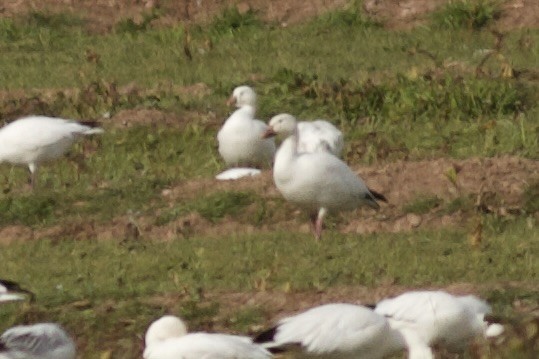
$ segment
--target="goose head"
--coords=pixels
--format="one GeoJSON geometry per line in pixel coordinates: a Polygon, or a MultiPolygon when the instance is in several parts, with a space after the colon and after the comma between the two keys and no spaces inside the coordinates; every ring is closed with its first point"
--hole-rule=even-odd
{"type": "Polygon", "coordinates": [[[272,137],[276,135],[282,135],[286,137],[293,135],[297,129],[297,122],[295,117],[289,114],[280,114],[271,118],[267,129],[263,135],[263,138],[267,138],[272,137]]]}
{"type": "Polygon", "coordinates": [[[172,338],[179,337],[183,336],[187,334],[187,327],[181,319],[175,316],[168,315],[162,317],[151,324],[146,333],[145,337],[145,341],[146,347],[150,347],[152,345],[166,340],[172,338]]]}
{"type": "Polygon", "coordinates": [[[239,86],[234,89],[232,94],[227,103],[229,105],[235,104],[235,106],[239,108],[246,105],[250,106],[255,107],[257,98],[255,91],[251,87],[247,86],[239,86]]]}

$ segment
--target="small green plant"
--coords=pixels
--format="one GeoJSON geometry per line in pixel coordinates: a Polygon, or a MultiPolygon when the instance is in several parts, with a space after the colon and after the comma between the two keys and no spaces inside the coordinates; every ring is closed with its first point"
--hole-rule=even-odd
{"type": "Polygon", "coordinates": [[[526,188],[523,195],[524,200],[524,204],[523,208],[527,213],[532,214],[539,211],[539,180],[526,188]]]}
{"type": "Polygon", "coordinates": [[[433,13],[432,18],[433,25],[455,29],[458,28],[465,28],[477,30],[482,28],[489,24],[492,21],[497,19],[501,14],[498,1],[494,0],[458,0],[450,2],[439,11],[433,13]]]}
{"type": "Polygon", "coordinates": [[[225,192],[217,192],[197,200],[190,206],[195,210],[203,217],[213,222],[224,217],[226,214],[234,216],[246,206],[253,202],[253,196],[251,193],[231,191],[227,191],[225,192]]]}
{"type": "Polygon", "coordinates": [[[115,29],[117,33],[128,33],[133,34],[144,31],[150,28],[151,22],[157,19],[161,16],[161,11],[157,8],[149,12],[144,13],[140,21],[136,21],[132,18],[123,19],[116,24],[115,29]]]}
{"type": "Polygon", "coordinates": [[[451,214],[456,212],[460,210],[463,211],[467,211],[472,209],[473,204],[471,199],[467,197],[457,197],[445,205],[444,212],[448,214],[451,214]]]}
{"type": "Polygon", "coordinates": [[[444,201],[436,196],[428,196],[422,195],[413,200],[408,204],[403,207],[403,211],[406,213],[423,214],[427,213],[432,210],[439,207],[444,201]]]}
{"type": "Polygon", "coordinates": [[[359,28],[381,27],[379,23],[374,21],[364,14],[359,6],[355,5],[350,8],[351,9],[331,11],[322,15],[311,22],[311,26],[312,26],[318,29],[328,29],[343,28],[347,29],[352,27],[356,29],[359,28]]]}
{"type": "Polygon", "coordinates": [[[250,9],[247,11],[242,13],[234,6],[225,9],[220,16],[215,19],[210,26],[210,31],[218,35],[231,34],[243,28],[260,26],[262,23],[258,18],[255,12],[250,9]]]}
{"type": "Polygon", "coordinates": [[[265,318],[263,310],[259,307],[245,307],[234,313],[228,320],[230,327],[236,331],[246,333],[250,332],[253,325],[264,323],[265,318]]]}
{"type": "Polygon", "coordinates": [[[68,31],[72,29],[81,27],[84,23],[84,20],[79,17],[72,14],[64,13],[52,13],[44,12],[32,11],[22,19],[22,23],[28,26],[39,28],[47,28],[51,30],[60,31],[68,31]]]}
{"type": "Polygon", "coordinates": [[[0,200],[0,224],[4,225],[18,223],[16,224],[34,225],[51,220],[57,205],[56,200],[50,196],[44,195],[37,195],[33,194],[28,196],[15,198],[11,197],[4,198],[0,200]]]}

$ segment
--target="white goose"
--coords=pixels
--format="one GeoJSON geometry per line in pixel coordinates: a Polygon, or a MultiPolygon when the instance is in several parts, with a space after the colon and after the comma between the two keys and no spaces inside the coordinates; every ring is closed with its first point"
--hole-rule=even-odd
{"type": "Polygon", "coordinates": [[[0,279],[0,302],[5,302],[26,300],[28,297],[32,301],[34,297],[33,293],[27,290],[20,287],[18,283],[8,280],[0,279]]]}
{"type": "Polygon", "coordinates": [[[438,344],[444,345],[451,350],[462,350],[470,340],[479,336],[490,337],[499,335],[503,332],[503,328],[500,324],[487,322],[486,315],[490,313],[491,309],[487,303],[474,296],[455,296],[442,291],[412,291],[393,298],[383,300],[376,305],[375,312],[388,318],[391,327],[401,332],[409,348],[410,358],[419,359],[430,359],[434,357],[431,347],[438,344]]]}
{"type": "Polygon", "coordinates": [[[258,345],[254,344],[249,337],[221,334],[197,333],[187,334],[187,327],[180,318],[168,315],[161,318],[151,324],[146,333],[145,338],[145,343],[146,347],[143,354],[144,359],[267,359],[272,357],[270,352],[258,345]]]}
{"type": "Polygon", "coordinates": [[[280,320],[276,326],[260,334],[255,341],[271,351],[279,352],[285,350],[293,350],[296,345],[304,354],[310,357],[348,359],[377,359],[405,348],[405,343],[400,333],[392,329],[385,318],[377,314],[369,308],[357,305],[337,303],[318,306],[296,315],[280,320]]]}
{"type": "Polygon", "coordinates": [[[39,165],[44,162],[55,159],[63,155],[76,139],[84,135],[96,134],[104,132],[101,128],[94,127],[95,123],[80,123],[70,120],[40,116],[29,116],[12,122],[0,129],[0,163],[5,162],[27,165],[31,174],[31,184],[34,188],[36,181],[36,177],[39,165]]]}
{"type": "Polygon", "coordinates": [[[75,343],[61,327],[53,323],[42,323],[38,324],[25,326],[19,326],[9,329],[0,336],[0,359],[75,359],[76,353],[75,343]]]}
{"type": "Polygon", "coordinates": [[[384,196],[368,189],[363,180],[356,175],[343,161],[326,151],[320,151],[312,153],[302,153],[298,151],[298,144],[301,136],[298,132],[296,119],[288,114],[280,114],[270,120],[269,127],[264,136],[268,137],[281,134],[287,137],[283,142],[276,155],[273,172],[274,181],[278,189],[286,199],[303,207],[309,211],[312,225],[317,239],[321,238],[323,219],[328,211],[352,210],[365,205],[375,209],[380,208],[376,200],[386,200],[384,196]]]}
{"type": "Polygon", "coordinates": [[[217,135],[219,147],[218,148],[220,154],[229,166],[245,166],[258,167],[271,165],[275,152],[275,143],[273,139],[263,139],[262,134],[267,130],[267,125],[263,122],[254,118],[255,114],[256,95],[252,88],[245,86],[241,86],[234,89],[231,99],[228,101],[234,101],[238,109],[227,119],[217,135]]]}

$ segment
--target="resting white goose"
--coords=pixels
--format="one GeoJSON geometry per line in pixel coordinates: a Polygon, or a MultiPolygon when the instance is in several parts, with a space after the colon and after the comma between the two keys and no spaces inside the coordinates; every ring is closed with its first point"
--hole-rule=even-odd
{"type": "Polygon", "coordinates": [[[180,318],[168,315],[161,318],[151,324],[145,335],[145,341],[146,347],[143,354],[144,359],[267,359],[272,357],[270,352],[258,345],[254,344],[249,337],[221,334],[197,333],[187,334],[187,327],[180,318]]]}
{"type": "Polygon", "coordinates": [[[255,114],[256,96],[255,92],[249,86],[241,86],[234,89],[231,100],[235,102],[237,109],[226,121],[218,133],[217,137],[219,146],[218,149],[220,154],[229,166],[243,166],[256,167],[271,166],[272,161],[275,153],[275,143],[273,139],[263,139],[262,134],[267,130],[267,125],[263,122],[254,118],[255,114]]]}
{"type": "Polygon", "coordinates": [[[352,359],[360,358],[365,359],[377,359],[405,348],[405,343],[400,333],[391,328],[387,320],[370,309],[359,305],[337,303],[315,307],[296,315],[280,320],[276,326],[258,335],[255,341],[271,351],[279,352],[285,350],[293,350],[295,346],[306,355],[310,357],[327,358],[352,359]]]}
{"type": "Polygon", "coordinates": [[[25,326],[19,326],[9,329],[0,336],[0,359],[75,359],[76,353],[76,348],[74,342],[64,330],[56,324],[52,323],[42,323],[38,324],[25,326]]]}
{"type": "Polygon", "coordinates": [[[40,164],[47,161],[55,159],[63,155],[74,142],[80,136],[102,133],[103,129],[94,127],[96,123],[80,123],[70,120],[40,116],[29,116],[12,122],[0,129],[0,163],[7,162],[14,164],[18,164],[27,165],[31,174],[31,186],[35,186],[37,172],[40,164]]]}
{"type": "Polygon", "coordinates": [[[491,311],[490,305],[474,296],[455,296],[442,291],[412,291],[390,299],[383,300],[376,305],[375,312],[388,318],[391,327],[401,332],[409,348],[410,358],[425,359],[435,358],[431,346],[439,344],[444,345],[451,350],[461,350],[474,338],[480,336],[490,337],[500,335],[503,331],[503,326],[496,323],[488,323],[485,316],[491,311]]]}
{"type": "Polygon", "coordinates": [[[0,279],[0,302],[5,302],[26,300],[28,298],[32,301],[34,297],[34,293],[20,287],[18,283],[8,280],[0,279]]]}
{"type": "Polygon", "coordinates": [[[317,239],[321,238],[323,219],[328,211],[352,210],[365,205],[375,209],[380,208],[376,200],[386,200],[384,196],[368,189],[364,182],[341,160],[326,151],[320,151],[312,153],[302,153],[298,151],[298,141],[301,136],[298,132],[296,119],[288,114],[280,114],[270,120],[269,127],[265,135],[266,137],[281,134],[287,137],[283,142],[276,154],[273,172],[274,181],[278,189],[286,199],[303,207],[309,211],[314,232],[317,239]]]}

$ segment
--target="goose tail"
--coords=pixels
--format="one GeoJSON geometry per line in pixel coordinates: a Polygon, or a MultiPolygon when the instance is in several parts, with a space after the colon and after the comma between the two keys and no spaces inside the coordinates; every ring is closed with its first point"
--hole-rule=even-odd
{"type": "Polygon", "coordinates": [[[104,130],[100,127],[101,125],[102,124],[96,121],[84,121],[79,123],[81,124],[81,125],[86,127],[89,128],[82,133],[85,135],[99,134],[104,133],[104,130]]]}

